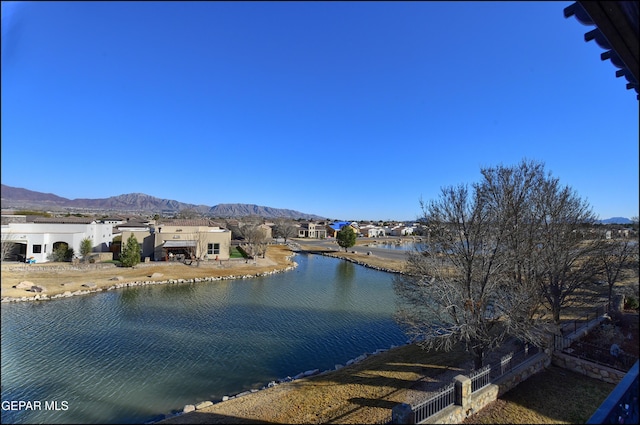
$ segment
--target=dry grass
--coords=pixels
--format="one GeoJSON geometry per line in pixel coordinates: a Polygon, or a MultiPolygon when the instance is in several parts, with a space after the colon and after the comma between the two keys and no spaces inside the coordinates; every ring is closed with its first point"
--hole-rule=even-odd
{"type": "Polygon", "coordinates": [[[89,266],[75,270],[55,270],[62,265],[70,267],[70,263],[47,263],[34,265],[33,270],[29,270],[29,266],[24,264],[2,263],[1,297],[13,297],[34,296],[33,292],[12,287],[23,281],[29,281],[36,285],[43,286],[49,296],[69,291],[86,290],[82,285],[88,283],[94,283],[97,288],[106,288],[117,283],[141,281],[164,281],[172,279],[185,279],[237,275],[248,275],[283,269],[292,265],[293,261],[289,257],[293,254],[288,247],[277,245],[269,246],[264,259],[251,260],[247,263],[243,260],[231,260],[222,262],[222,266],[217,262],[202,262],[199,268],[194,263],[189,266],[179,262],[174,263],[160,262],[144,263],[132,268],[112,267],[105,269],[96,269],[89,266]],[[162,277],[154,278],[150,277],[154,273],[161,273],[162,277]],[[112,280],[116,277],[122,277],[120,281],[112,280]]]}
{"type": "Polygon", "coordinates": [[[381,422],[389,417],[391,408],[395,405],[424,395],[425,383],[436,389],[450,382],[451,378],[461,372],[458,365],[470,359],[464,351],[428,353],[412,345],[396,348],[368,358],[352,366],[325,374],[279,385],[250,395],[230,400],[187,414],[167,419],[163,423],[369,423],[381,422]]]}
{"type": "Polygon", "coordinates": [[[554,366],[551,366],[543,372],[531,377],[479,412],[466,419],[463,424],[572,424],[585,423],[615,387],[614,385],[554,366]]]}

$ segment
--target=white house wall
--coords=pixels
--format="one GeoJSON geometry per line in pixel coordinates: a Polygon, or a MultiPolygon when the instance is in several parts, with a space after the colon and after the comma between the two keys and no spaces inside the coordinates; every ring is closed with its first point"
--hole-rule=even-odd
{"type": "Polygon", "coordinates": [[[94,251],[106,251],[112,242],[112,225],[99,223],[89,224],[36,223],[10,223],[2,228],[2,232],[9,234],[11,239],[18,243],[26,243],[26,258],[33,257],[37,263],[43,263],[48,261],[47,256],[51,254],[53,250],[53,244],[57,242],[65,242],[73,249],[75,254],[79,256],[81,241],[86,238],[92,241],[92,247],[94,251]],[[32,252],[34,245],[41,245],[41,253],[36,253],[32,252]]]}

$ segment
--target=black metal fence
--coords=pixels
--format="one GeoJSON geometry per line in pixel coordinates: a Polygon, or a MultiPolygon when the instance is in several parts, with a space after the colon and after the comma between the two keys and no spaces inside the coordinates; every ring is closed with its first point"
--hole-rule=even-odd
{"type": "Polygon", "coordinates": [[[437,394],[415,406],[412,409],[414,413],[414,423],[418,424],[434,414],[455,403],[455,387],[454,383],[452,383],[440,389],[437,394]]]}
{"type": "MultiPolygon", "coordinates": [[[[471,389],[472,393],[484,388],[506,374],[514,370],[531,357],[540,351],[537,347],[525,344],[523,349],[516,353],[510,353],[504,356],[498,361],[487,365],[478,370],[469,372],[469,377],[471,381],[471,389]]],[[[418,424],[447,407],[455,404],[455,385],[452,381],[452,383],[442,388],[430,398],[412,407],[414,414],[414,423],[418,424]]]]}
{"type": "Polygon", "coordinates": [[[563,347],[561,351],[566,354],[604,366],[625,372],[629,370],[638,359],[637,357],[621,351],[612,347],[604,347],[578,340],[572,340],[572,339],[556,335],[554,347],[563,347]]]}
{"type": "Polygon", "coordinates": [[[479,369],[473,371],[469,373],[469,377],[471,381],[471,389],[472,393],[477,391],[487,386],[491,383],[490,377],[491,369],[491,365],[487,365],[479,369]]]}
{"type": "Polygon", "coordinates": [[[561,332],[563,336],[577,331],[579,328],[593,320],[604,315],[606,313],[608,313],[608,305],[606,303],[602,305],[595,308],[595,309],[584,314],[578,318],[564,323],[561,326],[561,332]]]}
{"type": "Polygon", "coordinates": [[[501,358],[500,360],[490,364],[491,376],[490,381],[493,383],[504,375],[512,371],[533,355],[537,354],[540,350],[538,347],[525,344],[522,350],[514,353],[514,352],[509,353],[501,358]]]}

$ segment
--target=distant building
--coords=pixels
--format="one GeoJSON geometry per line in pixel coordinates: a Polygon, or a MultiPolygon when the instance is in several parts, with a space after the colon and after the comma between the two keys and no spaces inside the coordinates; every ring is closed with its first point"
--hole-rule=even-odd
{"type": "Polygon", "coordinates": [[[298,230],[298,237],[303,238],[314,238],[323,239],[327,237],[327,230],[324,224],[317,223],[311,222],[302,222],[298,230]]]}

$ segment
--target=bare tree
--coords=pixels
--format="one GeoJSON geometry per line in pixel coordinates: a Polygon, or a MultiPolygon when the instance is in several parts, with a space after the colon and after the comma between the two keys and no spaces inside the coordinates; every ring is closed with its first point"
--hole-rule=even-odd
{"type": "Polygon", "coordinates": [[[13,235],[9,233],[2,233],[0,243],[0,261],[5,261],[12,252],[16,243],[13,240],[13,235]]]}
{"type": "Polygon", "coordinates": [[[602,269],[602,273],[608,286],[608,307],[610,311],[612,298],[613,288],[615,284],[627,271],[635,266],[637,270],[637,265],[633,255],[637,250],[637,243],[626,239],[616,239],[604,241],[602,248],[598,253],[598,255],[602,269]]]}
{"type": "Polygon", "coordinates": [[[588,236],[585,230],[596,222],[596,218],[587,202],[583,200],[568,186],[561,186],[557,178],[545,178],[541,187],[534,194],[535,220],[537,224],[537,245],[531,254],[536,266],[536,278],[542,294],[556,324],[560,324],[560,316],[563,309],[573,304],[582,302],[577,291],[593,280],[598,273],[599,267],[597,255],[601,245],[598,240],[588,236]]]}
{"type": "MultiPolygon", "coordinates": [[[[504,244],[504,230],[499,227],[495,217],[477,192],[470,193],[466,186],[443,188],[440,200],[422,206],[432,229],[430,243],[421,251],[409,253],[405,274],[395,278],[394,287],[408,308],[400,311],[397,317],[407,328],[408,333],[425,348],[450,350],[458,343],[463,343],[473,356],[476,369],[481,367],[487,353],[501,345],[511,333],[510,323],[517,323],[525,318],[515,317],[522,310],[510,311],[505,306],[514,304],[514,296],[506,291],[509,259],[504,244]]],[[[536,343],[542,342],[529,336],[536,343]]],[[[517,296],[521,300],[527,296],[517,296]]]]}
{"type": "Polygon", "coordinates": [[[188,246],[187,250],[192,260],[195,259],[197,268],[199,267],[204,255],[207,253],[208,245],[207,231],[202,230],[202,228],[198,228],[195,233],[190,235],[190,240],[194,242],[194,246],[188,246]]]}
{"type": "Polygon", "coordinates": [[[438,200],[421,204],[430,241],[422,248],[408,255],[405,274],[395,278],[394,287],[407,307],[398,313],[398,320],[407,327],[408,333],[425,348],[449,349],[462,342],[474,357],[476,367],[482,366],[486,354],[502,344],[507,338],[514,336],[537,345],[543,345],[548,325],[543,319],[542,294],[539,276],[541,261],[536,252],[540,244],[538,204],[540,196],[534,195],[546,188],[549,177],[544,174],[542,164],[524,161],[516,167],[503,167],[482,169],[483,181],[470,187],[462,185],[443,188],[438,200]]]}
{"type": "Polygon", "coordinates": [[[284,238],[284,242],[286,243],[288,239],[295,236],[297,232],[297,227],[293,223],[293,221],[285,218],[279,218],[275,220],[274,231],[274,236],[284,238]]]}
{"type": "Polygon", "coordinates": [[[264,256],[266,252],[267,240],[267,235],[264,229],[260,228],[260,224],[254,223],[240,225],[239,229],[240,233],[249,249],[249,254],[255,258],[255,256],[260,255],[264,256]]]}

